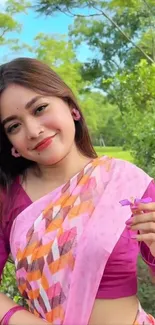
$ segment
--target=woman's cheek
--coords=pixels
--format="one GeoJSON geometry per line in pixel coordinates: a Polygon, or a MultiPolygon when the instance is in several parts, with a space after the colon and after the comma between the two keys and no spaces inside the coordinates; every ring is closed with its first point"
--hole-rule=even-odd
{"type": "Polygon", "coordinates": [[[10,139],[9,139],[13,147],[15,147],[17,150],[22,151],[24,150],[24,152],[27,148],[27,143],[25,135],[23,132],[18,132],[18,134],[14,135],[11,136],[10,139]]]}
{"type": "Polygon", "coordinates": [[[56,129],[60,127],[60,121],[62,124],[61,119],[61,117],[57,117],[53,116],[53,118],[51,115],[47,114],[41,117],[40,118],[40,124],[45,127],[49,129],[56,129]]]}

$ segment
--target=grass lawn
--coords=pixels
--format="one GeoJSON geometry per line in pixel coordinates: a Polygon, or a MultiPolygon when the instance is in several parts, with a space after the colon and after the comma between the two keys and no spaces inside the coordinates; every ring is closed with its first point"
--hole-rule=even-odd
{"type": "Polygon", "coordinates": [[[121,147],[95,147],[95,149],[98,155],[100,156],[105,155],[109,155],[107,156],[118,158],[132,162],[133,160],[131,155],[129,151],[123,151],[121,147]]]}

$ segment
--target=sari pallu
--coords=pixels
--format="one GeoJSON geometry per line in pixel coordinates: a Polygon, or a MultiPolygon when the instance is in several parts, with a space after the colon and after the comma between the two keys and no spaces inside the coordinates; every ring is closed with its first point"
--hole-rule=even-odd
{"type": "Polygon", "coordinates": [[[87,325],[90,317],[98,288],[108,259],[124,229],[126,220],[130,218],[131,212],[128,206],[122,208],[119,202],[125,198],[141,198],[151,181],[150,177],[137,167],[127,162],[106,157],[96,159],[87,165],[80,173],[75,176],[67,183],[32,204],[17,217],[13,224],[10,239],[10,245],[16,268],[16,276],[18,287],[21,293],[29,302],[29,307],[31,312],[54,324],[75,325],[87,325]]]}

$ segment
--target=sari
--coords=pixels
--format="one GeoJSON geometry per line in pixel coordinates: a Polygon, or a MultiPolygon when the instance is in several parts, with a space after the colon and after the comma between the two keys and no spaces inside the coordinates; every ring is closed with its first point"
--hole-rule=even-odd
{"type": "Polygon", "coordinates": [[[20,292],[29,302],[29,308],[32,313],[55,325],[65,324],[66,325],[88,325],[97,292],[107,261],[122,233],[125,228],[125,223],[131,216],[130,206],[122,207],[119,202],[125,198],[141,198],[152,179],[139,168],[127,162],[110,158],[105,156],[91,161],[85,168],[66,183],[40,199],[36,201],[18,215],[13,224],[10,237],[10,242],[11,252],[15,263],[17,284],[20,292]]]}

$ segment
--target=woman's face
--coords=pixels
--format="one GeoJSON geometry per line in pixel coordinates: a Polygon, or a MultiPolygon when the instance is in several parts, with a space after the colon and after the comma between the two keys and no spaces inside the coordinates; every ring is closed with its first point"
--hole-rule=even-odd
{"type": "Polygon", "coordinates": [[[4,90],[0,98],[0,110],[1,122],[3,123],[6,134],[12,145],[18,152],[23,157],[39,164],[48,165],[55,164],[64,158],[70,151],[74,145],[75,131],[75,126],[69,105],[57,97],[43,96],[31,90],[19,85],[13,84],[4,90]]]}

